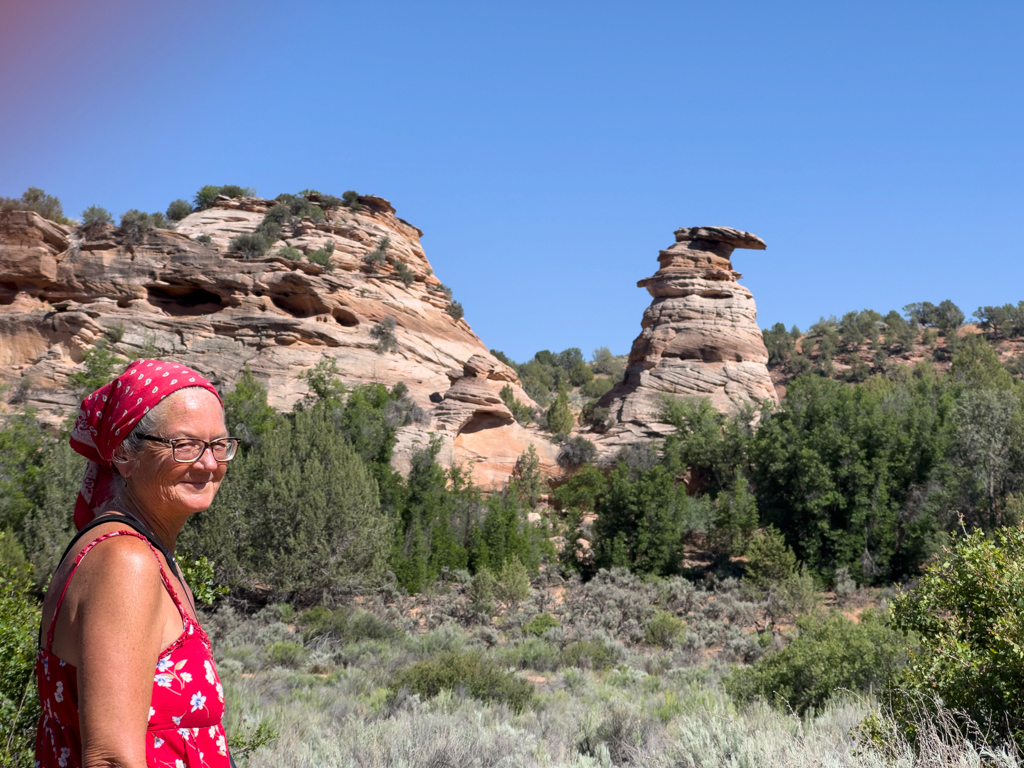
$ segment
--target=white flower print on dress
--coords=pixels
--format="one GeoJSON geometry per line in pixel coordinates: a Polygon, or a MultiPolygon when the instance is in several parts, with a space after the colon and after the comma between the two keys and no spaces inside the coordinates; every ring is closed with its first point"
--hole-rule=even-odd
{"type": "Polygon", "coordinates": [[[211,684],[211,685],[215,683],[215,673],[212,665],[210,661],[206,660],[204,663],[206,678],[207,682],[211,684]]]}
{"type": "Polygon", "coordinates": [[[192,675],[187,672],[182,672],[180,675],[181,680],[189,684],[192,680],[192,675]]]}
{"type": "Polygon", "coordinates": [[[58,763],[61,768],[65,768],[68,763],[68,759],[71,753],[70,749],[62,746],[58,763]]]}
{"type": "Polygon", "coordinates": [[[173,721],[175,725],[180,725],[182,717],[178,716],[172,716],[172,721],[173,721]]]}
{"type": "Polygon", "coordinates": [[[186,768],[186,765],[183,760],[177,759],[175,761],[175,768],[186,768]]]}
{"type": "Polygon", "coordinates": [[[216,744],[218,751],[221,756],[227,756],[227,749],[225,736],[222,734],[216,738],[216,744]]]}
{"type": "Polygon", "coordinates": [[[149,710],[149,714],[148,719],[150,721],[155,714],[155,709],[151,706],[149,710]]]}
{"type": "Polygon", "coordinates": [[[194,712],[200,709],[206,709],[206,698],[202,693],[197,691],[191,698],[190,702],[192,709],[191,711],[194,712]]]}
{"type": "Polygon", "coordinates": [[[63,701],[63,682],[58,680],[56,687],[54,695],[54,699],[59,703],[63,701]]]}
{"type": "Polygon", "coordinates": [[[161,738],[157,736],[155,737],[154,738],[154,748],[158,748],[162,747],[165,742],[164,739],[161,738]]]}
{"type": "Polygon", "coordinates": [[[222,684],[219,682],[216,683],[216,688],[220,702],[223,703],[224,701],[224,690],[222,684]]]}
{"type": "Polygon", "coordinates": [[[155,682],[161,687],[169,689],[174,678],[174,674],[164,673],[160,673],[155,676],[155,682]]]}
{"type": "Polygon", "coordinates": [[[166,657],[166,658],[159,660],[157,666],[157,672],[165,672],[173,666],[173,662],[170,657],[166,657]]]}

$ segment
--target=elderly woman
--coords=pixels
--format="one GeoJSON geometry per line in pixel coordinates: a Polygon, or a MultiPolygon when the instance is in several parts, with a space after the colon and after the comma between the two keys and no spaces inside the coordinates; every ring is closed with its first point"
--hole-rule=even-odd
{"type": "Polygon", "coordinates": [[[189,516],[210,507],[239,442],[226,433],[222,402],[215,388],[201,375],[179,364],[146,359],[131,363],[122,375],[84,399],[71,438],[71,446],[90,460],[74,511],[79,533],[69,546],[53,578],[43,605],[41,645],[36,671],[42,711],[36,742],[36,765],[44,768],[107,767],[123,768],[205,766],[216,768],[230,765],[223,726],[223,693],[206,634],[198,624],[192,595],[173,557],[176,538],[189,516]]]}

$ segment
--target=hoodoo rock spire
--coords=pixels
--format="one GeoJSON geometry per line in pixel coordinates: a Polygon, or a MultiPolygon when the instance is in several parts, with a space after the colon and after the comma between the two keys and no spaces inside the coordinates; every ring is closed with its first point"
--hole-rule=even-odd
{"type": "Polygon", "coordinates": [[[751,292],[736,281],[742,276],[733,269],[730,257],[736,248],[764,250],[767,244],[754,234],[727,227],[688,227],[675,230],[675,244],[659,253],[660,269],[650,277],[638,281],[638,287],[646,288],[654,299],[642,317],[642,333],[634,340],[623,380],[601,400],[600,405],[609,408],[614,423],[599,441],[605,452],[640,439],[662,436],[674,429],[660,421],[665,396],[707,398],[721,412],[733,411],[747,403],[778,399],[767,369],[768,356],[756,318],[756,307],[751,292]]]}

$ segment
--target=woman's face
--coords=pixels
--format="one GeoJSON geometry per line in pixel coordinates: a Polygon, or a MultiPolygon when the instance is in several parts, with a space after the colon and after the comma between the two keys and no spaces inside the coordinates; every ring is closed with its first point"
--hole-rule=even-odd
{"type": "MultiPolygon", "coordinates": [[[[226,471],[226,464],[220,464],[214,459],[210,450],[205,450],[198,460],[190,464],[175,462],[171,445],[149,441],[134,466],[120,469],[132,493],[148,512],[176,517],[186,516],[205,510],[211,505],[226,471]]],[[[223,409],[217,397],[207,390],[199,388],[187,388],[174,393],[160,404],[160,427],[154,431],[154,436],[170,439],[187,437],[210,441],[228,436],[225,426],[223,409]]]]}

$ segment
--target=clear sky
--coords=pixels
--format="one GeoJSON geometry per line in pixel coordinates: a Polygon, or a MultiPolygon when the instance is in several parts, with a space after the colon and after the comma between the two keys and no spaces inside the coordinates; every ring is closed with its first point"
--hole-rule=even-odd
{"type": "Polygon", "coordinates": [[[884,312],[914,301],[954,300],[968,315],[980,305],[1024,301],[1021,222],[1024,199],[1024,2],[642,2],[265,2],[261,0],[142,2],[135,0],[1,0],[0,5],[0,195],[15,196],[34,185],[60,197],[70,217],[97,203],[117,215],[132,207],[154,212],[210,183],[255,186],[264,197],[311,187],[339,195],[348,188],[389,198],[402,217],[423,229],[426,254],[484,342],[522,361],[541,348],[628,351],[650,297],[634,283],[657,269],[656,256],[679,226],[724,225],[751,231],[768,241],[767,252],[738,251],[733,261],[758,302],[760,324],[810,325],[821,316],[870,307],[884,312]]]}

